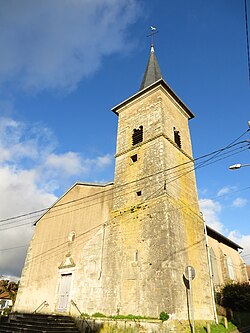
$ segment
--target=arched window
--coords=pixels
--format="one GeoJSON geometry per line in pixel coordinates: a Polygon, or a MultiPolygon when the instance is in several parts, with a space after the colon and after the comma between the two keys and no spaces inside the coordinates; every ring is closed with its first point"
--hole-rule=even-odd
{"type": "Polygon", "coordinates": [[[232,260],[230,256],[227,256],[227,263],[228,267],[229,277],[231,280],[235,280],[235,276],[233,264],[232,260]]]}
{"type": "Polygon", "coordinates": [[[218,271],[217,260],[213,249],[211,247],[209,250],[210,256],[211,266],[213,281],[215,286],[219,286],[220,285],[220,281],[218,271]]]}
{"type": "Polygon", "coordinates": [[[72,242],[70,243],[74,242],[74,241],[76,237],[76,233],[73,231],[71,231],[68,237],[69,242],[72,242]]]}

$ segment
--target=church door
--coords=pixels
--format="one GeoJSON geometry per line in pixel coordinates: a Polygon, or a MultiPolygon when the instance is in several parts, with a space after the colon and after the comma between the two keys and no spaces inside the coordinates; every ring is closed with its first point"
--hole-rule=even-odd
{"type": "Polygon", "coordinates": [[[70,290],[72,277],[72,273],[68,273],[70,274],[62,274],[61,277],[59,294],[58,309],[58,311],[63,312],[67,311],[68,304],[70,296],[70,290]]]}

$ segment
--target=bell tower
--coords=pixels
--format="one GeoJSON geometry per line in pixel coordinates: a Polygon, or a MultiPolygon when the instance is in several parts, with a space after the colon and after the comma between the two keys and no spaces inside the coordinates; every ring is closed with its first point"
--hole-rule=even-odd
{"type": "Polygon", "coordinates": [[[203,221],[200,215],[188,121],[194,118],[193,114],[163,79],[155,54],[154,46],[151,46],[150,56],[139,92],[124,101],[111,110],[118,115],[118,126],[115,173],[112,214],[107,237],[106,257],[109,263],[109,268],[112,272],[107,281],[108,295],[107,301],[111,312],[115,309],[121,314],[128,314],[157,317],[163,310],[177,319],[188,319],[187,292],[183,276],[186,266],[191,265],[196,269],[196,277],[193,282],[193,295],[195,319],[213,319],[213,311],[203,221]]]}

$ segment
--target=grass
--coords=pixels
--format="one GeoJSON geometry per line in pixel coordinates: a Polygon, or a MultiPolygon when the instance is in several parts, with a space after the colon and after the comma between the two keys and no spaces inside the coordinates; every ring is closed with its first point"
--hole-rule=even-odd
{"type": "MultiPolygon", "coordinates": [[[[226,329],[223,323],[219,323],[218,325],[214,324],[211,324],[210,327],[211,333],[227,333],[232,332],[236,330],[237,330],[237,328],[232,322],[228,322],[228,328],[226,329]]],[[[205,327],[199,325],[195,327],[195,329],[196,333],[206,333],[207,331],[205,327]]]]}
{"type": "MultiPolygon", "coordinates": [[[[232,318],[232,321],[228,321],[228,329],[225,328],[223,318],[218,325],[212,323],[210,326],[211,333],[229,333],[237,330],[237,327],[242,327],[250,325],[250,318],[249,313],[234,313],[234,318],[232,318]]],[[[152,318],[143,316],[138,316],[130,314],[126,315],[107,316],[104,314],[99,312],[95,312],[91,317],[98,318],[125,319],[131,320],[150,319],[156,319],[152,318]]],[[[134,327],[122,328],[118,328],[114,326],[109,326],[102,332],[109,333],[138,333],[138,328],[134,327]]],[[[195,333],[207,333],[206,327],[204,322],[202,323],[196,323],[195,328],[195,333]]],[[[182,332],[190,332],[189,326],[185,324],[182,328],[182,332]]],[[[86,312],[81,315],[86,318],[90,317],[86,312]]]]}
{"type": "Polygon", "coordinates": [[[142,319],[154,319],[156,318],[152,318],[144,316],[138,316],[130,314],[126,315],[121,315],[111,316],[108,318],[117,319],[128,319],[132,320],[139,319],[137,320],[142,319]]]}
{"type": "Polygon", "coordinates": [[[133,320],[148,319],[148,320],[152,319],[156,319],[157,318],[153,318],[144,316],[139,316],[130,314],[126,315],[120,315],[108,316],[102,313],[98,312],[96,312],[90,316],[90,315],[86,313],[82,313],[81,316],[81,317],[86,318],[92,317],[97,318],[103,318],[120,319],[126,319],[133,320]]]}

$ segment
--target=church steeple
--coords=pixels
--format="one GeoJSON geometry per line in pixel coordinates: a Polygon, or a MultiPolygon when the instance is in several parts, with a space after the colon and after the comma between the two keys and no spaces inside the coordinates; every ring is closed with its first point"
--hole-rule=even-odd
{"type": "Polygon", "coordinates": [[[150,56],[149,58],[145,73],[144,74],[143,80],[140,87],[140,90],[142,90],[150,85],[155,82],[162,78],[162,76],[158,63],[155,53],[153,44],[152,43],[151,48],[150,56]]]}

